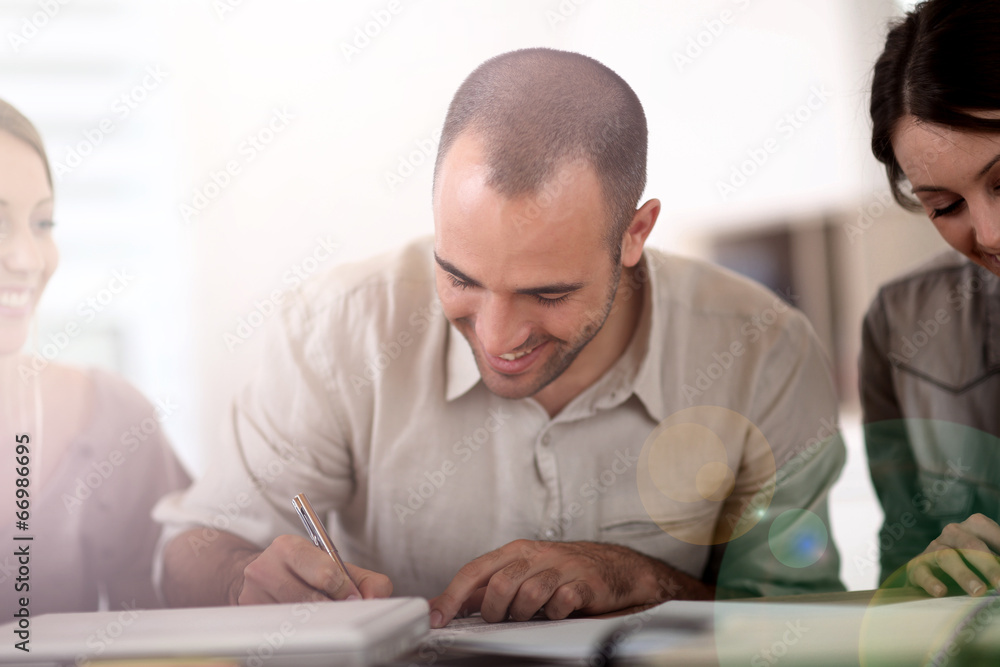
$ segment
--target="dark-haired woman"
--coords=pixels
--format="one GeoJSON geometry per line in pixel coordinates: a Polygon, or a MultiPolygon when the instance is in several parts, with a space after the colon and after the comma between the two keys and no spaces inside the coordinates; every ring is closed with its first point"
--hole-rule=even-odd
{"type": "Polygon", "coordinates": [[[975,596],[1000,583],[1000,402],[1000,54],[1000,0],[933,0],[920,4],[889,31],[884,51],[875,66],[871,102],[873,154],[885,165],[895,200],[908,209],[924,211],[953,250],[881,288],[864,322],[860,383],[871,475],[886,516],[880,535],[882,580],[913,585],[940,597],[952,584],[975,596]]]}

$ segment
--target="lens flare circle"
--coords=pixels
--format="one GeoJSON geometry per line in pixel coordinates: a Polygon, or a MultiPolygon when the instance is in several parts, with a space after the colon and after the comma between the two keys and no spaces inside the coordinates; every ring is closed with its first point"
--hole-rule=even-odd
{"type": "Polygon", "coordinates": [[[690,544],[705,545],[721,544],[745,534],[764,516],[773,496],[776,467],[773,452],[760,430],[749,419],[734,411],[716,406],[696,406],[675,413],[660,423],[647,437],[639,457],[637,481],[640,498],[649,517],[663,530],[674,537],[690,544]],[[745,488],[737,488],[737,472],[745,488]]]}

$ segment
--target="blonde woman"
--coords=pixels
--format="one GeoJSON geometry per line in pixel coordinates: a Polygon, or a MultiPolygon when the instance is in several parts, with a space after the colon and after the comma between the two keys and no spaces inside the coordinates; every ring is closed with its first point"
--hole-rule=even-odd
{"type": "Polygon", "coordinates": [[[0,453],[0,616],[6,619],[49,612],[158,607],[151,579],[151,559],[159,529],[149,516],[152,506],[163,493],[185,486],[189,480],[161,432],[153,405],[123,379],[103,371],[74,368],[57,363],[42,364],[23,352],[37,304],[58,265],[59,255],[53,235],[54,198],[50,169],[40,137],[30,122],[13,107],[0,99],[0,453]]]}

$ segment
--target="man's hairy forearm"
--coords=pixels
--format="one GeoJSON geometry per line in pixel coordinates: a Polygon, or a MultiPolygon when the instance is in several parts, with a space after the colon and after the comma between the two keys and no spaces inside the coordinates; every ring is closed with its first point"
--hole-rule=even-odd
{"type": "Polygon", "coordinates": [[[165,546],[164,555],[162,590],[168,606],[181,607],[235,605],[243,585],[243,569],[261,553],[256,545],[228,532],[212,530],[214,540],[205,540],[205,529],[194,529],[177,535],[165,546]]]}
{"type": "Polygon", "coordinates": [[[709,600],[714,599],[716,591],[714,586],[705,583],[657,559],[649,557],[651,568],[655,583],[646,582],[645,590],[650,592],[652,596],[650,602],[657,603],[672,599],[695,600],[709,600]]]}
{"type": "Polygon", "coordinates": [[[715,587],[689,575],[658,559],[621,545],[605,543],[579,543],[585,545],[590,544],[603,551],[604,565],[602,577],[618,600],[626,600],[643,607],[658,604],[671,599],[698,600],[710,600],[715,598],[715,587]]]}

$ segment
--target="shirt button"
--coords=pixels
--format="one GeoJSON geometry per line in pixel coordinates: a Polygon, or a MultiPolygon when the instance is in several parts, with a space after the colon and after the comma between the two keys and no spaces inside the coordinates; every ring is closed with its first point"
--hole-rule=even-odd
{"type": "Polygon", "coordinates": [[[551,436],[549,434],[545,434],[542,438],[541,441],[543,445],[549,445],[551,440],[551,436]]]}
{"type": "Polygon", "coordinates": [[[553,528],[548,528],[544,533],[545,538],[550,540],[554,539],[558,535],[557,531],[553,528]]]}

